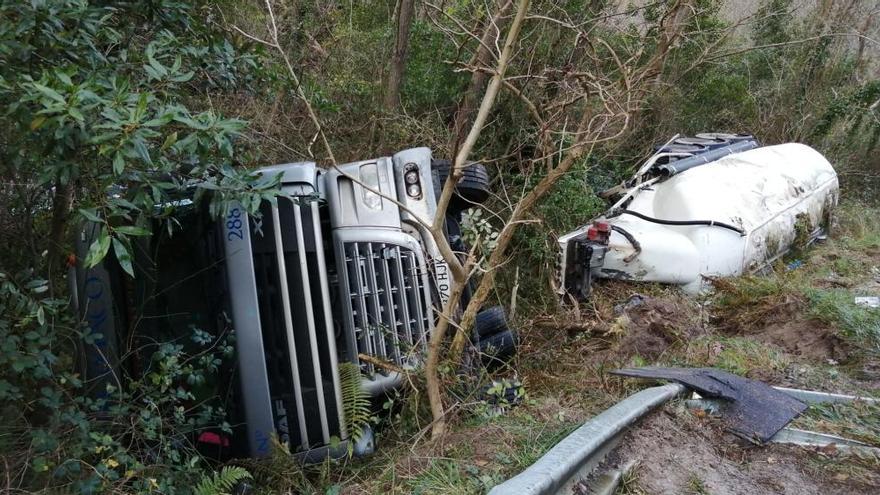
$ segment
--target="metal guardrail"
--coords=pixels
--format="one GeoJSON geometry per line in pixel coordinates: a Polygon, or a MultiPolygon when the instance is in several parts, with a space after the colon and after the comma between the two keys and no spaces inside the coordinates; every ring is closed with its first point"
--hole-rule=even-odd
{"type": "Polygon", "coordinates": [[[585,423],[574,432],[557,444],[536,462],[518,475],[496,486],[490,491],[488,495],[542,495],[575,493],[576,487],[580,481],[588,476],[592,471],[617,444],[628,428],[644,416],[669,400],[681,394],[687,389],[683,386],[676,383],[643,390],[626,398],[585,423]]]}
{"type": "MultiPolygon", "coordinates": [[[[581,484],[619,442],[626,430],[643,417],[666,402],[682,394],[687,390],[683,385],[674,383],[646,389],[630,396],[585,423],[574,432],[560,442],[532,465],[516,476],[494,487],[488,495],[547,495],[584,493],[581,484]]],[[[774,437],[773,442],[818,446],[834,443],[852,449],[874,452],[879,450],[865,444],[830,435],[787,428],[774,437]]],[[[858,400],[875,403],[878,399],[781,387],[773,387],[806,403],[836,403],[858,400]]],[[[598,489],[600,493],[610,493],[628,467],[622,470],[606,473],[607,480],[597,479],[590,489],[598,489]]],[[[688,401],[710,404],[711,400],[699,399],[688,401]]]]}

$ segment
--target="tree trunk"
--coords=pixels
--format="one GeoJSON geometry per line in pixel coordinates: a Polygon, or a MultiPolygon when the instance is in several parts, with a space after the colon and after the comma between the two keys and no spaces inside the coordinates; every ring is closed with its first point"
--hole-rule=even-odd
{"type": "Polygon", "coordinates": [[[391,66],[388,79],[385,98],[385,107],[389,112],[397,109],[400,105],[400,92],[405,70],[406,61],[414,10],[414,0],[399,0],[399,6],[397,15],[395,44],[391,60],[391,66]]]}
{"type": "MultiPolygon", "coordinates": [[[[517,14],[507,34],[494,75],[483,96],[474,122],[463,143],[462,148],[458,151],[438,202],[436,215],[432,230],[435,234],[442,231],[443,217],[447,210],[456,178],[460,177],[465,162],[482,129],[494,103],[501,85],[513,51],[513,45],[517,40],[531,0],[519,0],[517,14]]],[[[460,271],[453,271],[453,287],[448,301],[438,324],[431,336],[425,370],[427,390],[433,418],[432,439],[440,438],[445,432],[446,424],[439,373],[440,351],[454,311],[458,305],[467,280],[470,262],[460,271]]]]}
{"type": "Polygon", "coordinates": [[[60,270],[61,251],[67,246],[67,241],[66,236],[69,217],[73,201],[73,193],[71,184],[65,184],[60,181],[56,181],[54,194],[47,260],[47,268],[48,278],[51,282],[56,270],[60,270]]]}
{"type": "Polygon", "coordinates": [[[866,69],[867,65],[865,61],[866,38],[868,37],[872,27],[875,16],[880,8],[880,1],[874,5],[874,6],[867,14],[859,28],[858,33],[860,36],[858,40],[856,60],[855,64],[856,68],[855,75],[858,80],[864,80],[866,75],[866,69]]]}

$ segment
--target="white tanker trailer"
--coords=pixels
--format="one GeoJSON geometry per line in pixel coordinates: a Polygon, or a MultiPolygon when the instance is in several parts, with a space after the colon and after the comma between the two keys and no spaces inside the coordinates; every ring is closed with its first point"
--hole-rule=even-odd
{"type": "Polygon", "coordinates": [[[806,145],[793,143],[761,147],[751,135],[699,134],[693,138],[675,138],[658,149],[630,180],[612,191],[619,199],[606,213],[585,226],[560,237],[560,292],[582,298],[588,297],[592,278],[610,278],[681,285],[686,292],[697,293],[705,286],[706,277],[728,277],[759,271],[798,245],[807,245],[827,231],[837,202],[839,186],[835,170],[823,155],[806,145]]]}

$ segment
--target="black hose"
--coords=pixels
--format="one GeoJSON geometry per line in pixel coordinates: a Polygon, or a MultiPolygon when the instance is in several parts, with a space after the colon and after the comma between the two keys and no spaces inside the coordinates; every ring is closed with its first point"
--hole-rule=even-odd
{"type": "Polygon", "coordinates": [[[641,252],[641,247],[640,243],[636,240],[634,236],[623,228],[616,225],[611,225],[611,229],[621,234],[631,244],[634,249],[634,252],[628,256],[624,258],[624,262],[628,263],[635,259],[641,252]]]}
{"type": "Polygon", "coordinates": [[[638,212],[624,209],[611,216],[617,216],[621,214],[628,214],[649,222],[666,225],[682,226],[695,225],[700,225],[715,226],[727,229],[736,232],[742,236],[745,236],[745,231],[738,227],[722,222],[711,220],[685,220],[681,221],[652,218],[638,212]]]}

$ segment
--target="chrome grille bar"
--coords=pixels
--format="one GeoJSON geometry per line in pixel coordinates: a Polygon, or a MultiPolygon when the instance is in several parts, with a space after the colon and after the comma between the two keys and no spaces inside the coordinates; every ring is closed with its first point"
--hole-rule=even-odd
{"type": "Polygon", "coordinates": [[[406,251],[404,259],[409,264],[410,284],[410,289],[413,301],[412,306],[414,307],[416,326],[419,332],[417,344],[420,346],[426,345],[426,328],[424,311],[422,307],[422,298],[420,293],[421,285],[421,278],[418,269],[418,263],[414,253],[406,251]]]}
{"type": "Polygon", "coordinates": [[[370,325],[370,332],[374,337],[379,355],[382,359],[387,359],[387,355],[385,343],[385,330],[382,326],[383,322],[382,313],[382,309],[377,278],[375,268],[375,261],[371,243],[365,243],[366,253],[364,256],[364,261],[367,273],[368,292],[373,309],[370,325]]]}
{"type": "MultiPolygon", "coordinates": [[[[369,355],[375,355],[375,351],[370,333],[368,315],[365,296],[364,294],[366,286],[361,269],[361,261],[357,244],[353,244],[353,248],[350,254],[351,264],[350,262],[351,269],[354,273],[354,280],[356,284],[354,292],[351,292],[351,298],[356,298],[358,304],[355,313],[355,330],[360,330],[359,341],[363,342],[364,346],[359,346],[358,350],[362,352],[365,351],[369,355]]],[[[371,374],[374,370],[373,365],[367,362],[367,369],[371,374]]]]}
{"type": "Polygon", "coordinates": [[[403,308],[398,308],[395,303],[394,296],[397,291],[393,286],[391,282],[387,252],[391,249],[381,244],[376,261],[378,265],[378,273],[382,279],[385,308],[385,320],[387,325],[387,329],[391,336],[392,353],[395,363],[402,362],[401,358],[399,340],[399,319],[397,315],[398,310],[403,308]]]}
{"type": "Polygon", "coordinates": [[[279,284],[282,300],[283,314],[289,354],[290,364],[296,398],[296,407],[301,443],[304,450],[308,450],[309,445],[303,401],[303,392],[300,379],[294,336],[293,325],[283,246],[279,210],[277,204],[272,206],[272,215],[276,257],[278,266],[279,284]]]}
{"type": "Polygon", "coordinates": [[[406,282],[401,255],[401,250],[399,246],[395,246],[394,251],[395,255],[394,260],[395,264],[396,284],[397,285],[401,311],[401,317],[405,331],[405,335],[407,343],[411,348],[414,345],[412,321],[408,313],[409,308],[406,282]]]}
{"type": "Polygon", "coordinates": [[[309,205],[311,214],[319,278],[326,335],[328,346],[332,380],[334,392],[341,439],[349,438],[345,423],[341,392],[338,361],[332,315],[330,306],[331,304],[327,274],[325,269],[326,265],[319,213],[319,206],[317,201],[311,201],[309,205]]]}
{"type": "Polygon", "coordinates": [[[319,360],[314,312],[312,301],[310,278],[308,268],[304,237],[301,206],[297,200],[293,200],[293,208],[296,240],[305,307],[312,364],[315,381],[315,389],[317,398],[323,443],[328,444],[330,439],[325,400],[319,360]]]}

